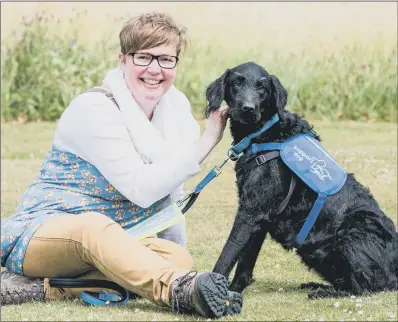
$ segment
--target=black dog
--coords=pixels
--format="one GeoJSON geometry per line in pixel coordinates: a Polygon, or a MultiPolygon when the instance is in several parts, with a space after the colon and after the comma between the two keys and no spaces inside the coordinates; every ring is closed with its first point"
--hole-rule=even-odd
{"type": "MultiPolygon", "coordinates": [[[[358,295],[385,290],[397,290],[398,270],[398,234],[392,221],[382,211],[368,189],[356,181],[353,174],[349,174],[343,188],[337,193],[328,197],[316,221],[304,243],[297,247],[296,238],[317,197],[316,193],[297,177],[296,184],[287,206],[278,214],[278,207],[288,194],[291,177],[295,176],[279,157],[258,166],[244,167],[260,153],[252,155],[244,155],[239,158],[235,168],[237,180],[239,203],[238,212],[230,235],[214,268],[214,272],[220,273],[228,277],[237,262],[237,268],[230,289],[239,292],[252,283],[253,269],[263,242],[267,233],[286,249],[297,248],[297,253],[308,267],[313,269],[332,286],[315,283],[302,284],[302,287],[312,288],[309,298],[346,296],[350,294],[358,295]]],[[[320,139],[309,123],[295,113],[290,112],[284,109],[287,102],[287,92],[277,78],[255,63],[249,62],[228,70],[207,88],[206,93],[208,104],[206,115],[219,107],[224,99],[230,108],[230,129],[234,142],[239,142],[248,135],[259,130],[276,112],[280,120],[267,131],[253,140],[254,143],[281,142],[298,134],[311,134],[320,139]]]]}

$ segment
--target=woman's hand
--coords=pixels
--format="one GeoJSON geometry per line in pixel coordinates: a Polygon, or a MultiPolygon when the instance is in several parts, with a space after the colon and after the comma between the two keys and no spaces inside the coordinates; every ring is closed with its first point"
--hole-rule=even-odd
{"type": "Polygon", "coordinates": [[[194,143],[193,147],[199,163],[202,163],[203,161],[215,146],[221,141],[226,125],[228,117],[229,116],[228,111],[229,107],[224,105],[215,111],[211,113],[207,120],[206,124],[206,128],[202,136],[196,141],[194,143]]]}
{"type": "Polygon", "coordinates": [[[211,115],[207,118],[206,127],[205,131],[203,135],[209,137],[212,141],[213,139],[214,144],[218,144],[221,140],[223,136],[229,114],[229,107],[225,105],[222,105],[222,106],[210,114],[211,115]]]}

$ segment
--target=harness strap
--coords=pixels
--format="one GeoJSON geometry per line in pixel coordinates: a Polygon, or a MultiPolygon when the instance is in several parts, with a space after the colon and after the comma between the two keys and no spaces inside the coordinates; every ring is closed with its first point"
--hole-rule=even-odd
{"type": "MultiPolygon", "coordinates": [[[[271,151],[264,154],[262,154],[249,161],[241,166],[237,171],[238,174],[240,171],[244,171],[245,173],[250,169],[255,166],[259,166],[271,160],[280,156],[280,151],[271,151]]],[[[280,205],[277,207],[276,212],[278,214],[282,213],[285,209],[289,202],[295,188],[297,182],[295,174],[292,174],[288,193],[287,195],[280,205]]]]}
{"type": "Polygon", "coordinates": [[[245,173],[252,168],[252,167],[257,166],[264,164],[269,161],[280,156],[280,152],[278,151],[271,151],[257,156],[253,159],[247,162],[240,167],[237,171],[238,174],[242,169],[245,173]]]}
{"type": "Polygon", "coordinates": [[[236,161],[238,158],[240,153],[241,153],[245,150],[251,145],[251,141],[252,139],[257,137],[268,130],[272,126],[279,121],[279,117],[278,114],[274,114],[272,118],[266,122],[262,128],[244,138],[238,143],[237,144],[233,141],[229,150],[228,151],[228,155],[231,160],[236,161]]]}
{"type": "Polygon", "coordinates": [[[101,87],[94,87],[85,91],[84,93],[91,92],[99,92],[105,94],[108,98],[112,100],[112,102],[118,107],[119,111],[120,109],[117,103],[112,94],[113,93],[108,92],[108,91],[101,87]]]}
{"type": "Polygon", "coordinates": [[[245,151],[246,154],[254,154],[261,151],[272,150],[281,150],[283,147],[283,143],[279,143],[274,142],[270,143],[265,143],[259,144],[253,143],[250,148],[245,151]]]}
{"type": "Polygon", "coordinates": [[[309,214],[296,239],[297,244],[300,245],[304,242],[308,235],[318,216],[325,202],[327,197],[326,193],[319,193],[317,198],[309,214]]]}
{"type": "Polygon", "coordinates": [[[292,173],[289,189],[287,196],[285,198],[276,210],[276,212],[278,215],[284,211],[286,207],[289,202],[292,195],[297,182],[295,174],[292,173]]]}

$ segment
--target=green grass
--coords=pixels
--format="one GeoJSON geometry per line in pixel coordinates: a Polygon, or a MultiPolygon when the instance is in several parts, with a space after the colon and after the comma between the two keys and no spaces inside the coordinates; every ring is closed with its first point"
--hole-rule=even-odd
{"type": "MultiPolygon", "coordinates": [[[[293,252],[286,252],[277,244],[267,239],[261,251],[254,273],[255,281],[244,293],[244,306],[242,314],[220,320],[317,320],[351,320],[364,321],[397,320],[397,293],[387,292],[357,299],[330,299],[311,301],[307,300],[306,291],[298,289],[302,282],[321,281],[313,272],[307,270],[293,252]]],[[[382,208],[397,226],[397,124],[389,123],[322,122],[318,121],[313,123],[323,139],[323,144],[347,171],[354,172],[359,181],[368,186],[379,202],[382,208]]],[[[195,268],[199,270],[211,270],[218,257],[231,229],[236,210],[237,202],[233,167],[226,165],[221,176],[217,177],[203,191],[195,204],[187,214],[189,249],[193,256],[195,268]]],[[[1,214],[2,218],[12,214],[20,197],[39,169],[41,161],[50,146],[55,123],[22,124],[2,124],[1,167],[1,214]]],[[[84,306],[79,300],[67,302],[50,302],[2,307],[1,320],[11,320],[15,321],[34,320],[78,321],[89,320],[135,320],[146,321],[205,320],[197,316],[173,315],[163,308],[159,308],[144,300],[130,301],[126,306],[115,308],[96,308],[84,306]]],[[[189,181],[186,187],[188,191],[201,180],[210,168],[222,161],[231,140],[227,130],[223,140],[209,156],[202,166],[202,173],[189,181]]]]}

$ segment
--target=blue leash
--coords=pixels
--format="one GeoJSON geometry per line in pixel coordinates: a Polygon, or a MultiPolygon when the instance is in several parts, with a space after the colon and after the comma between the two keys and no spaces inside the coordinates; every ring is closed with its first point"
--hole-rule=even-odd
{"type": "Polygon", "coordinates": [[[230,158],[231,157],[229,157],[224,160],[222,164],[218,166],[216,166],[207,174],[205,178],[200,181],[200,182],[191,193],[186,196],[182,199],[177,202],[177,206],[182,207],[185,201],[189,199],[187,203],[181,211],[183,214],[187,212],[196,200],[199,194],[208,183],[216,177],[222,172],[221,168],[225,165],[230,158]]]}
{"type": "Polygon", "coordinates": [[[224,160],[222,164],[213,168],[206,176],[196,187],[193,191],[182,199],[177,202],[178,207],[182,207],[185,201],[189,199],[189,200],[182,210],[182,214],[183,213],[187,212],[196,200],[199,194],[207,184],[221,173],[221,168],[226,164],[229,159],[236,161],[241,153],[249,147],[252,139],[260,135],[265,132],[276,123],[280,120],[278,114],[276,114],[268,121],[267,121],[261,129],[249,135],[236,144],[233,141],[228,151],[228,158],[224,160]]]}
{"type": "Polygon", "coordinates": [[[96,306],[118,306],[123,305],[127,303],[129,299],[128,291],[126,289],[114,282],[105,280],[89,279],[85,279],[77,280],[79,279],[61,278],[50,278],[49,283],[50,287],[65,288],[102,288],[111,289],[117,291],[121,296],[114,294],[107,293],[106,291],[101,290],[99,293],[86,291],[82,292],[81,298],[85,303],[96,306]]]}

